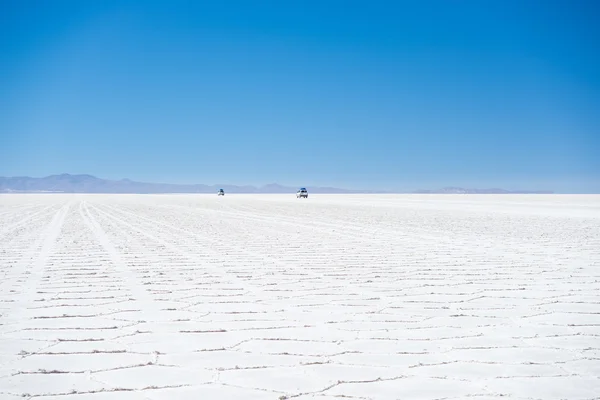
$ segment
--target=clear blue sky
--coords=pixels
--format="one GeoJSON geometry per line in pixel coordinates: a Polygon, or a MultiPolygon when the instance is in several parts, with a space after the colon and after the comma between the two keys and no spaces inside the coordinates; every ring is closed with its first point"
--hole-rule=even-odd
{"type": "Polygon", "coordinates": [[[42,176],[58,173],[86,173],[105,178],[184,183],[327,185],[354,188],[406,190],[450,185],[587,192],[600,190],[600,5],[592,0],[355,1],[329,0],[299,1],[60,1],[0,0],[0,176],[42,176]]]}

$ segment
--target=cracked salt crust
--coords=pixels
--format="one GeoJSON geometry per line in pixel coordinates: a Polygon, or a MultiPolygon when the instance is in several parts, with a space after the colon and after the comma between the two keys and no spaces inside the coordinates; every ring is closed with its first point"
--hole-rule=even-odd
{"type": "Polygon", "coordinates": [[[250,399],[436,399],[445,398],[594,399],[600,391],[600,196],[437,196],[321,195],[300,203],[293,196],[234,195],[226,199],[200,195],[173,196],[55,195],[5,195],[0,197],[0,397],[82,400],[250,399]]]}

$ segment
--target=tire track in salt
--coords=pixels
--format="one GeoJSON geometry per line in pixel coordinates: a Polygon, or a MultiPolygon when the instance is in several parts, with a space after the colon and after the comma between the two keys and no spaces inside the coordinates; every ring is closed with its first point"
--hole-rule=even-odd
{"type": "MultiPolygon", "coordinates": [[[[284,262],[271,256],[254,253],[246,250],[239,246],[235,246],[228,242],[218,241],[206,235],[195,232],[192,233],[184,229],[179,228],[166,223],[126,211],[121,210],[111,206],[103,205],[114,212],[133,217],[139,220],[144,220],[153,227],[159,225],[171,230],[195,239],[196,241],[212,243],[207,249],[217,247],[228,248],[263,263],[263,266],[270,265],[274,265],[284,270],[294,267],[297,271],[301,269],[303,274],[312,276],[313,279],[320,279],[323,277],[310,269],[306,269],[288,262],[284,262]]],[[[362,293],[370,295],[376,295],[366,289],[362,288],[362,293]]],[[[151,237],[162,244],[167,243],[155,237],[151,237]]],[[[211,250],[210,250],[210,253],[220,257],[223,256],[211,250]]],[[[177,251],[182,252],[176,247],[172,247],[177,251]]],[[[147,232],[142,231],[142,233],[148,236],[147,232]]],[[[104,212],[105,214],[110,216],[111,214],[104,212]]],[[[202,251],[206,251],[206,246],[202,251]]],[[[377,294],[378,298],[382,294],[377,294]]],[[[264,270],[268,269],[263,267],[264,270]]]]}
{"type": "Polygon", "coordinates": [[[18,228],[23,226],[27,224],[31,220],[40,215],[44,215],[46,213],[50,210],[56,209],[58,207],[55,205],[51,205],[45,207],[38,211],[35,211],[27,215],[23,218],[17,222],[12,224],[0,231],[0,238],[8,235],[18,228]]]}
{"type": "MultiPolygon", "coordinates": [[[[71,202],[67,202],[56,212],[51,221],[41,233],[37,240],[27,250],[36,255],[34,262],[27,262],[24,258],[17,265],[16,276],[21,276],[22,292],[10,292],[15,299],[8,304],[8,308],[2,311],[0,318],[0,371],[0,376],[4,381],[9,380],[14,371],[12,367],[21,357],[21,353],[17,354],[16,346],[25,346],[30,350],[31,354],[48,349],[56,345],[53,341],[42,338],[31,340],[21,340],[6,334],[18,327],[22,322],[30,320],[29,312],[34,308],[40,296],[38,291],[49,260],[54,251],[65,221],[71,207],[71,202]]],[[[14,395],[4,389],[0,386],[0,395],[14,395]]]]}
{"type": "MultiPolygon", "coordinates": [[[[228,273],[222,267],[205,264],[205,260],[190,252],[183,250],[169,242],[154,235],[149,233],[150,229],[136,226],[128,222],[114,214],[115,210],[113,208],[113,213],[106,212],[95,205],[89,206],[98,213],[129,229],[136,231],[151,240],[163,246],[172,252],[178,254],[198,263],[218,276],[222,277],[224,282],[236,283],[250,293],[257,294],[257,289],[248,287],[248,282],[243,281],[228,273]]],[[[208,246],[202,248],[202,251],[215,257],[221,258],[222,255],[217,253],[208,246]]],[[[132,215],[137,219],[146,219],[153,223],[152,227],[163,224],[146,218],[139,215],[132,215]]],[[[121,213],[126,215],[128,213],[121,213]]]]}
{"type": "Polygon", "coordinates": [[[32,264],[24,262],[20,263],[16,274],[24,277],[23,287],[23,291],[17,295],[17,299],[12,304],[11,309],[8,313],[12,319],[19,315],[25,309],[32,305],[36,298],[36,293],[46,267],[46,263],[54,248],[72,204],[72,202],[68,202],[59,209],[55,214],[52,220],[45,230],[29,249],[29,251],[34,252],[39,248],[37,256],[32,264]]]}
{"type": "Polygon", "coordinates": [[[34,209],[39,209],[41,204],[24,204],[20,205],[5,206],[0,208],[0,219],[7,217],[12,217],[14,218],[15,214],[26,212],[30,212],[34,209]]]}
{"type": "Polygon", "coordinates": [[[93,233],[98,242],[104,249],[111,260],[122,276],[122,281],[127,283],[128,288],[136,300],[139,304],[141,311],[141,315],[150,316],[157,308],[152,297],[141,284],[138,277],[127,265],[121,258],[119,253],[100,224],[96,220],[90,212],[87,202],[85,200],[80,203],[79,211],[83,219],[84,223],[93,233]]]}
{"type": "MultiPolygon", "coordinates": [[[[40,250],[44,240],[44,231],[51,223],[55,215],[48,212],[32,220],[23,228],[12,234],[10,238],[0,241],[0,295],[19,292],[21,288],[26,282],[27,275],[31,273],[28,268],[35,260],[35,256],[40,250]]],[[[0,300],[2,302],[8,302],[13,299],[8,298],[0,300]]],[[[4,307],[0,304],[0,310],[4,307]]]]}

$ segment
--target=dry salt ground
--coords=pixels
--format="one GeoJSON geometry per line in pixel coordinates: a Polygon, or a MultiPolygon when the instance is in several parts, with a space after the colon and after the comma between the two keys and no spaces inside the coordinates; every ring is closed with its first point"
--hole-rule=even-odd
{"type": "Polygon", "coordinates": [[[501,397],[516,399],[600,399],[600,196],[474,195],[312,195],[306,200],[290,195],[10,195],[0,195],[0,399],[88,400],[247,399],[487,399],[501,397]]]}

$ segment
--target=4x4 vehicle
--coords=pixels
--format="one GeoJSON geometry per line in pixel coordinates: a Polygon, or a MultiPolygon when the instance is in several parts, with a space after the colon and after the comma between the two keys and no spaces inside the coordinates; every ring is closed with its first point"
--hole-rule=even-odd
{"type": "Polygon", "coordinates": [[[297,192],[296,194],[297,198],[306,198],[308,197],[308,193],[306,188],[300,188],[297,192]]]}

